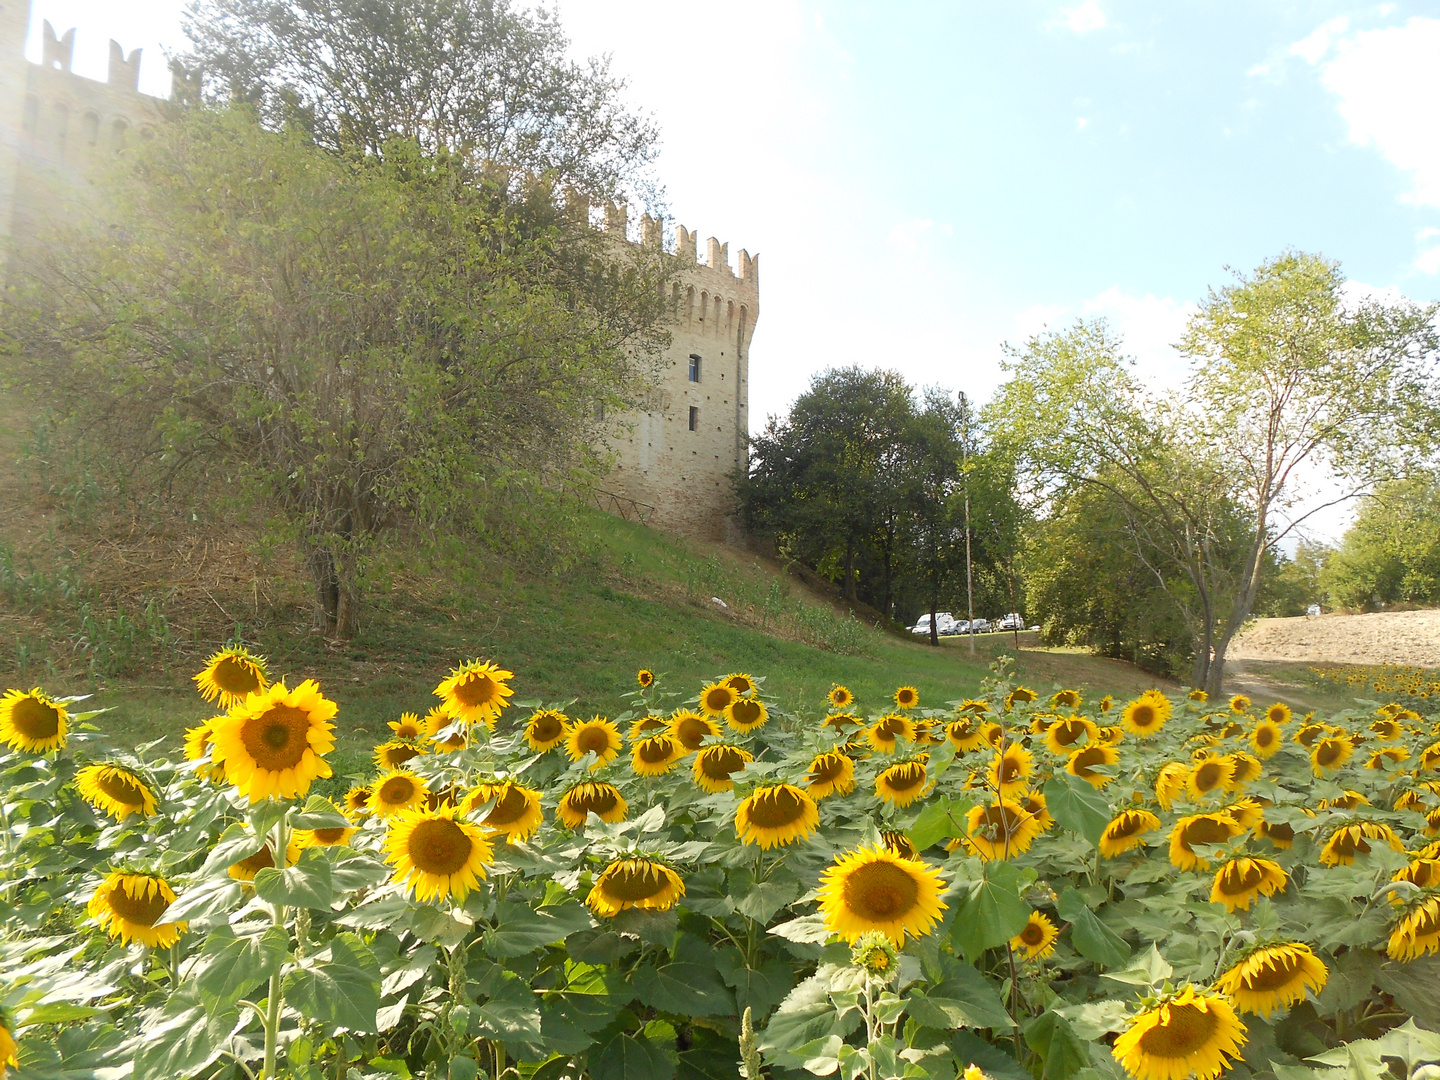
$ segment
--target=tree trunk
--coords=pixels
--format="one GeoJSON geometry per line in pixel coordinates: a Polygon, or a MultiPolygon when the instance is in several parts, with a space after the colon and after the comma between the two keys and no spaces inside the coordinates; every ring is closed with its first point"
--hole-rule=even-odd
{"type": "Polygon", "coordinates": [[[937,620],[936,620],[938,601],[938,583],[934,575],[932,575],[929,607],[930,621],[930,643],[932,647],[939,647],[937,620]]]}
{"type": "Polygon", "coordinates": [[[844,582],[842,594],[845,598],[853,602],[859,602],[855,584],[854,563],[854,545],[852,540],[847,539],[846,552],[844,566],[844,582]]]}
{"type": "Polygon", "coordinates": [[[306,564],[314,580],[317,621],[324,636],[342,639],[352,638],[358,629],[359,602],[358,569],[353,556],[342,556],[338,561],[328,548],[312,544],[306,557],[306,564]]]}

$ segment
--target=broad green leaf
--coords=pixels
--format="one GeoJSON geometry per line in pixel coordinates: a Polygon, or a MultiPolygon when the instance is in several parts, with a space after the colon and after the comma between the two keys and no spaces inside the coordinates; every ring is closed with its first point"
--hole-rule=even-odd
{"type": "Polygon", "coordinates": [[[696,1017],[725,1016],[735,1013],[734,997],[723,983],[714,965],[707,967],[692,963],[674,962],[658,968],[642,967],[632,973],[632,983],[642,1003],[665,1012],[696,1017]]]}
{"type": "Polygon", "coordinates": [[[908,831],[909,838],[917,851],[922,852],[942,840],[961,835],[965,832],[959,820],[964,814],[953,809],[949,796],[941,796],[926,805],[908,831]]]}
{"type": "Polygon", "coordinates": [[[1027,1025],[1024,1030],[1025,1040],[1039,1058],[1040,1073],[1039,1080],[1066,1080],[1088,1064],[1090,1060],[1087,1044],[1083,1042],[1065,1019],[1053,1011],[1047,1011],[1027,1025]]]}
{"type": "Polygon", "coordinates": [[[243,894],[241,883],[226,876],[202,881],[194,887],[186,889],[166,911],[165,916],[168,921],[188,921],[193,929],[202,929],[212,921],[224,922],[229,914],[241,905],[243,894]]]}
{"type": "Polygon", "coordinates": [[[475,1033],[495,1041],[538,1046],[542,1040],[541,999],[520,976],[496,964],[491,964],[480,978],[476,998],[484,1003],[476,1010],[475,1033]]]}
{"type": "Polygon", "coordinates": [[[557,992],[545,995],[540,1005],[542,1040],[545,1046],[554,1052],[571,1055],[583,1052],[593,1044],[595,1034],[613,1022],[624,1004],[623,1000],[607,995],[557,992]]]}
{"type": "Polygon", "coordinates": [[[1059,773],[1046,783],[1043,790],[1049,812],[1063,828],[1083,836],[1093,845],[1098,845],[1101,834],[1112,818],[1109,803],[1090,783],[1067,773],[1059,773]]]}
{"type": "Polygon", "coordinates": [[[827,928],[823,916],[816,913],[784,922],[770,929],[769,933],[799,944],[824,944],[831,937],[831,931],[827,928]]]}
{"type": "Polygon", "coordinates": [[[308,799],[303,810],[293,815],[290,820],[290,828],[295,829],[313,830],[317,829],[346,828],[351,824],[330,801],[322,796],[311,795],[308,799]]]}
{"type": "Polygon", "coordinates": [[[257,896],[268,903],[291,907],[328,910],[334,897],[331,866],[322,848],[306,848],[296,865],[282,869],[274,867],[263,868],[255,875],[254,888],[257,896]]]}
{"type": "Polygon", "coordinates": [[[332,865],[332,886],[336,893],[349,892],[378,885],[391,876],[391,868],[372,855],[362,852],[333,848],[326,851],[332,865]]]}
{"type": "Polygon", "coordinates": [[[762,924],[768,922],[780,909],[793,902],[802,893],[802,887],[792,873],[778,871],[771,879],[756,883],[736,902],[735,907],[742,914],[762,924]]]}
{"type": "Polygon", "coordinates": [[[380,973],[378,961],[360,938],[352,933],[341,933],[331,940],[329,960],[317,959],[312,965],[290,972],[284,979],[285,1001],[310,1019],[362,1033],[374,1032],[380,1001],[380,973]]]}
{"type": "Polygon", "coordinates": [[[907,1014],[919,1025],[940,1030],[952,1030],[965,1027],[1009,1029],[1015,1025],[999,996],[998,990],[975,968],[954,958],[941,955],[941,978],[924,992],[914,992],[905,999],[907,1014]]]}
{"type": "Polygon", "coordinates": [[[862,1022],[855,1010],[845,1014],[838,1013],[830,998],[830,986],[840,969],[831,964],[822,964],[813,975],[796,986],[771,1016],[760,1035],[759,1046],[763,1051],[787,1056],[786,1061],[803,1046],[828,1038],[832,1034],[847,1035],[862,1022]]]}
{"type": "Polygon", "coordinates": [[[398,896],[385,896],[378,900],[366,903],[334,920],[341,925],[360,929],[379,930],[392,930],[402,925],[409,927],[411,911],[416,907],[406,898],[398,896]]]}
{"type": "MultiPolygon", "coordinates": [[[[1388,963],[1373,975],[1374,985],[1391,995],[1402,1010],[1431,1029],[1440,1030],[1440,956],[1421,956],[1402,964],[1388,963]]],[[[1362,954],[1379,960],[1374,952],[1364,950],[1362,954]]],[[[1332,1000],[1326,995],[1322,994],[1321,1002],[1332,1000]]],[[[1365,989],[1368,998],[1369,989],[1368,985],[1365,989]]]]}
{"type": "Polygon", "coordinates": [[[747,1007],[751,1008],[755,1024],[759,1026],[772,1009],[782,1002],[794,985],[795,977],[791,964],[775,959],[764,961],[758,969],[746,966],[740,952],[732,947],[719,953],[716,958],[716,965],[725,983],[735,991],[737,1013],[742,1014],[747,1007]]]}
{"type": "Polygon", "coordinates": [[[237,1001],[253,988],[279,970],[289,952],[289,934],[285,928],[272,925],[257,933],[237,937],[227,924],[211,932],[200,951],[211,959],[197,977],[197,984],[208,1004],[227,1006],[237,1001]]]}
{"type": "Polygon", "coordinates": [[[220,1055],[239,1022],[239,1013],[233,1006],[214,1010],[196,1006],[186,1009],[147,1029],[142,1037],[143,1042],[134,1059],[133,1080],[169,1080],[194,1073],[206,1067],[220,1055]]]}
{"type": "Polygon", "coordinates": [[[1060,916],[1071,923],[1072,944],[1081,955],[1103,967],[1118,967],[1126,962],[1132,954],[1129,945],[1100,921],[1089,908],[1083,895],[1076,889],[1070,888],[1060,895],[1057,907],[1060,916]]]}
{"type": "Polygon", "coordinates": [[[962,1031],[951,1039],[950,1046],[960,1070],[973,1063],[980,1067],[987,1077],[993,1080],[1035,1080],[1030,1074],[1017,1063],[1013,1053],[1007,1053],[970,1031],[962,1031]]]}
{"type": "Polygon", "coordinates": [[[644,1035],[635,1036],[620,1032],[596,1055],[592,1055],[589,1071],[592,1080],[670,1080],[675,1075],[676,1063],[658,1046],[644,1035]]]}
{"type": "Polygon", "coordinates": [[[1128,985],[1142,987],[1158,987],[1172,976],[1173,968],[1160,954],[1157,947],[1152,944],[1151,948],[1137,958],[1130,966],[1118,971],[1106,971],[1102,977],[1128,985]]]}
{"type": "Polygon", "coordinates": [[[1024,928],[1029,919],[1030,907],[1020,895],[1024,882],[1022,872],[1009,862],[993,862],[985,864],[982,878],[970,883],[969,891],[960,902],[951,926],[951,939],[972,963],[987,949],[1004,945],[1024,928]]]}
{"type": "Polygon", "coordinates": [[[593,919],[582,905],[575,903],[533,909],[526,906],[507,902],[497,906],[495,917],[496,926],[485,931],[482,937],[482,947],[487,954],[502,959],[522,956],[562,940],[570,934],[594,925],[593,919]]]}

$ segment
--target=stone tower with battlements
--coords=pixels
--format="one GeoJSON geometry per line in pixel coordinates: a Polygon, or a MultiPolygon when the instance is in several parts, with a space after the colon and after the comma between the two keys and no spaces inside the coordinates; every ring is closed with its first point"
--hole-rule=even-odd
{"type": "MultiPolygon", "coordinates": [[[[604,480],[600,504],[668,531],[710,540],[735,540],[732,477],[748,463],[749,348],[758,316],[758,258],[742,250],[733,269],[727,245],[709,237],[702,262],[695,234],[677,225],[673,253],[688,266],[673,293],[672,342],[660,360],[656,385],[641,410],[611,420],[607,440],[616,460],[612,474],[604,480]]],[[[68,200],[94,196],[93,165],[133,140],[150,137],[164,116],[165,102],[138,92],[141,50],[127,51],[111,40],[108,79],[102,83],[71,72],[76,29],[58,33],[44,22],[42,64],[30,62],[23,56],[31,19],[30,0],[0,0],[0,275],[11,238],[24,238],[46,221],[69,217],[68,200]]],[[[662,223],[643,214],[638,236],[631,236],[625,207],[609,207],[603,228],[618,240],[658,249],[665,244],[662,223]]],[[[181,103],[198,99],[198,78],[177,66],[172,71],[172,100],[181,103]]]]}

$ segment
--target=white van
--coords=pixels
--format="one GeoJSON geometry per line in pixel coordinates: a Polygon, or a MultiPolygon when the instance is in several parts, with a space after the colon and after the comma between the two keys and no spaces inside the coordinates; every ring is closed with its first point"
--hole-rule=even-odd
{"type": "MultiPolygon", "coordinates": [[[[956,622],[951,612],[936,612],[936,630],[937,634],[945,635],[953,632],[956,622]]],[[[911,634],[929,636],[931,632],[930,617],[928,612],[919,617],[917,622],[910,630],[911,634]]]]}

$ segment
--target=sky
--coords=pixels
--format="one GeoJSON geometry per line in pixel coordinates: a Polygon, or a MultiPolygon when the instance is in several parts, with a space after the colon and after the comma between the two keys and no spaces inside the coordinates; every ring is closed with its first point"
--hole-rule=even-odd
{"type": "MultiPolygon", "coordinates": [[[[1270,0],[1038,0],[829,2],[825,0],[735,0],[719,5],[675,4],[672,0],[559,0],[557,7],[578,56],[609,53],[635,107],[654,116],[664,137],[658,167],[672,221],[730,244],[761,255],[760,310],[751,352],[751,424],[757,430],[828,366],[859,364],[899,369],[915,385],[940,385],[985,401],[1003,379],[1003,345],[1083,316],[1108,318],[1149,379],[1173,385],[1184,370],[1171,345],[1205,292],[1290,247],[1338,259],[1356,289],[1431,301],[1440,291],[1440,2],[1367,4],[1270,0]]],[[[103,79],[108,38],[145,49],[141,89],[168,94],[163,52],[183,47],[180,0],[35,0],[28,55],[39,60],[41,18],[78,29],[75,70],[103,79]]],[[[1320,532],[1333,533],[1344,519],[1330,514],[1320,532]]]]}

